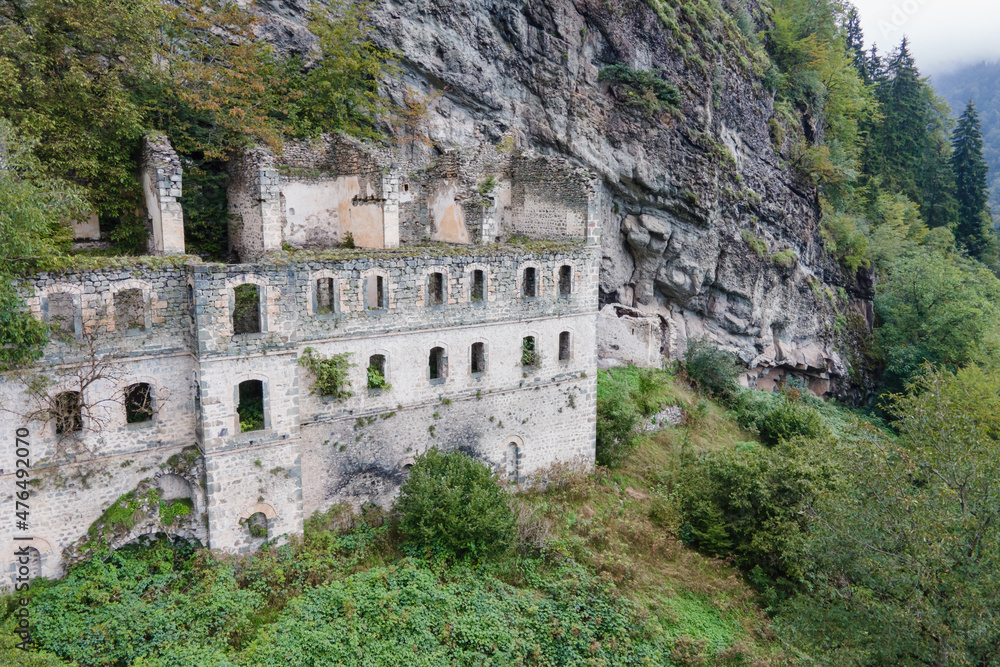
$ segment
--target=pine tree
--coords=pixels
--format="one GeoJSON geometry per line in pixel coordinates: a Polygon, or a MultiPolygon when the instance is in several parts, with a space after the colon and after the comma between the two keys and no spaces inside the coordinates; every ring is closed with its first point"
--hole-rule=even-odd
{"type": "Polygon", "coordinates": [[[988,167],[983,157],[983,141],[978,113],[974,104],[970,99],[959,120],[951,141],[952,146],[951,167],[953,172],[959,210],[956,240],[963,244],[972,256],[982,259],[992,240],[988,201],[987,178],[988,167]]]}
{"type": "Polygon", "coordinates": [[[846,16],[844,25],[845,41],[847,52],[864,83],[870,83],[867,58],[864,49],[864,37],[860,22],[860,17],[856,8],[851,6],[846,16]]]}

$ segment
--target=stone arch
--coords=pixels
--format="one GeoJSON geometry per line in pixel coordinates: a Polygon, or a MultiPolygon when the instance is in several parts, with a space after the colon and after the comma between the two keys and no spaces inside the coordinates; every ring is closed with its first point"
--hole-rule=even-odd
{"type": "Polygon", "coordinates": [[[149,281],[133,278],[113,282],[105,294],[108,330],[117,330],[117,316],[116,295],[126,290],[140,290],[143,307],[143,330],[148,331],[152,325],[152,314],[150,304],[156,295],[152,293],[152,287],[149,281]]]}
{"type": "Polygon", "coordinates": [[[381,348],[375,348],[367,351],[362,355],[359,367],[363,374],[362,382],[359,386],[367,386],[368,377],[367,374],[367,369],[374,356],[381,356],[383,360],[383,375],[386,384],[391,385],[395,371],[394,360],[387,349],[381,348]]]}
{"type": "Polygon", "coordinates": [[[371,267],[361,272],[360,276],[357,295],[358,303],[358,309],[363,312],[372,311],[382,311],[392,309],[395,305],[392,293],[393,286],[387,270],[377,267],[371,267]],[[382,285],[381,304],[379,302],[378,278],[382,278],[382,285]]]}
{"type": "Polygon", "coordinates": [[[83,331],[84,314],[83,310],[84,286],[77,283],[62,282],[37,288],[35,297],[29,301],[29,308],[41,321],[50,322],[51,311],[55,304],[50,309],[50,296],[58,294],[69,294],[72,305],[72,318],[71,329],[75,338],[81,338],[83,331]]]}
{"type": "Polygon", "coordinates": [[[508,482],[512,484],[518,484],[524,481],[525,477],[524,472],[524,464],[525,448],[523,438],[517,435],[506,436],[503,441],[503,465],[505,477],[508,482]]]}
{"type": "Polygon", "coordinates": [[[230,334],[234,336],[233,316],[235,305],[235,289],[243,285],[255,285],[258,289],[259,333],[263,334],[269,331],[271,310],[269,303],[272,291],[268,277],[255,274],[240,274],[226,279],[225,283],[227,310],[225,314],[226,325],[230,334]]]}
{"type": "MultiPolygon", "coordinates": [[[[14,543],[14,551],[15,555],[22,548],[29,552],[27,557],[30,562],[23,564],[29,568],[28,575],[32,579],[39,577],[56,578],[61,574],[60,559],[53,556],[54,551],[52,545],[47,539],[35,536],[28,540],[19,540],[14,543]]],[[[12,580],[19,574],[19,556],[12,559],[10,572],[12,580]]]]}
{"type": "MultiPolygon", "coordinates": [[[[175,488],[180,488],[178,479],[187,484],[186,489],[194,505],[192,512],[198,514],[204,512],[207,505],[204,488],[201,483],[200,477],[201,471],[199,463],[197,475],[187,470],[181,470],[171,467],[167,467],[156,474],[153,479],[156,486],[162,490],[166,491],[165,486],[179,485],[175,488]],[[163,478],[171,478],[166,480],[161,484],[163,478]]],[[[161,495],[161,499],[172,499],[179,496],[161,495]]]]}
{"type": "Polygon", "coordinates": [[[331,280],[331,302],[332,310],[323,314],[338,314],[342,312],[342,304],[341,283],[346,282],[342,280],[338,272],[330,269],[323,269],[310,273],[308,279],[306,309],[309,316],[321,315],[318,300],[319,291],[317,283],[321,280],[331,280]]]}
{"type": "Polygon", "coordinates": [[[426,352],[424,358],[425,368],[424,377],[432,384],[443,384],[451,374],[450,369],[450,346],[444,342],[439,340],[433,342],[426,348],[426,352]],[[437,376],[433,376],[436,368],[437,376]]]}
{"type": "Polygon", "coordinates": [[[486,263],[475,262],[466,265],[464,271],[464,300],[469,303],[487,303],[495,300],[495,295],[490,294],[490,287],[492,278],[490,268],[486,263]],[[473,301],[473,293],[474,277],[476,271],[483,271],[483,298],[481,302],[477,301],[473,301]]]}
{"type": "MultiPolygon", "coordinates": [[[[264,423],[263,431],[273,428],[270,401],[271,384],[268,375],[261,373],[244,373],[232,379],[233,391],[233,408],[232,412],[233,426],[232,433],[237,435],[241,433],[238,409],[240,402],[240,385],[249,381],[257,381],[261,383],[262,394],[262,404],[264,423]]],[[[248,431],[251,433],[259,431],[248,431]]]]}
{"type": "Polygon", "coordinates": [[[238,518],[240,521],[244,521],[254,514],[259,512],[264,514],[267,519],[277,518],[278,514],[274,506],[265,502],[257,502],[244,508],[238,518]]]}
{"type": "Polygon", "coordinates": [[[540,298],[546,295],[546,288],[545,273],[540,262],[533,260],[526,260],[519,263],[516,270],[516,296],[518,299],[531,298],[540,298]],[[525,294],[525,279],[528,274],[526,269],[534,269],[536,282],[534,296],[529,296],[525,294]]]}
{"type": "Polygon", "coordinates": [[[418,304],[427,307],[443,307],[448,305],[450,301],[454,301],[451,286],[451,273],[448,266],[443,265],[425,266],[421,274],[423,279],[418,287],[418,304]],[[441,274],[441,302],[435,303],[431,293],[433,287],[431,282],[433,274],[441,274]]]}
{"type": "MultiPolygon", "coordinates": [[[[120,379],[115,385],[114,390],[119,396],[123,396],[129,387],[138,384],[146,384],[150,386],[151,390],[151,394],[152,410],[155,422],[155,416],[169,398],[170,396],[170,391],[168,387],[160,385],[155,377],[148,375],[130,375],[120,379]]],[[[121,410],[118,421],[121,426],[127,425],[125,411],[121,410]]]]}
{"type": "Polygon", "coordinates": [[[552,283],[555,288],[555,293],[557,297],[570,298],[574,296],[579,292],[580,280],[577,262],[572,259],[566,258],[558,260],[552,270],[552,283]],[[562,268],[568,266],[570,271],[570,290],[568,294],[562,294],[561,289],[561,274],[562,268]]]}

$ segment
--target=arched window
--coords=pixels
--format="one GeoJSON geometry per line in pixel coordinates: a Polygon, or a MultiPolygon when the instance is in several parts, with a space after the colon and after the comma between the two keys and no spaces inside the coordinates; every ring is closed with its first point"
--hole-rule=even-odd
{"type": "Polygon", "coordinates": [[[153,412],[153,405],[152,386],[146,383],[137,383],[127,387],[125,391],[125,400],[126,422],[129,424],[148,422],[152,420],[153,412]]]}
{"type": "Polygon", "coordinates": [[[515,484],[520,481],[520,448],[517,442],[508,442],[506,456],[506,467],[507,477],[509,482],[515,484]]]}
{"type": "Polygon", "coordinates": [[[435,347],[430,351],[429,358],[429,378],[433,381],[437,380],[443,382],[447,376],[447,359],[444,348],[440,347],[435,347]]]}
{"type": "Polygon", "coordinates": [[[572,293],[572,267],[568,265],[561,265],[559,272],[559,297],[569,297],[572,293]]]}
{"type": "Polygon", "coordinates": [[[483,270],[477,269],[473,271],[472,278],[472,283],[470,296],[471,302],[478,303],[484,302],[486,297],[485,276],[485,271],[483,270]]]}
{"type": "Polygon", "coordinates": [[[260,309],[260,298],[258,286],[253,284],[238,285],[234,290],[234,305],[232,317],[234,334],[256,334],[261,332],[260,309]]]}
{"type": "Polygon", "coordinates": [[[238,387],[239,401],[237,409],[240,432],[263,430],[265,426],[265,420],[263,400],[263,383],[259,380],[249,380],[240,383],[238,387]]]}
{"type": "Polygon", "coordinates": [[[522,339],[521,354],[521,366],[535,368],[540,365],[540,356],[536,346],[535,336],[527,336],[522,339]]]}
{"type": "Polygon", "coordinates": [[[41,576],[42,569],[41,566],[41,553],[37,548],[29,546],[25,550],[28,555],[18,555],[16,559],[17,573],[20,576],[26,576],[32,580],[41,576]]]}
{"type": "Polygon", "coordinates": [[[431,306],[442,306],[446,301],[446,284],[444,274],[440,272],[433,272],[429,274],[428,291],[427,305],[431,306]]]}
{"type": "Polygon", "coordinates": [[[58,394],[55,398],[53,408],[56,434],[66,434],[82,431],[82,405],[80,392],[70,391],[58,394]]]}
{"type": "Polygon", "coordinates": [[[388,390],[390,387],[388,380],[385,355],[380,354],[370,355],[367,371],[367,383],[368,389],[373,391],[388,390]]]}
{"type": "Polygon", "coordinates": [[[533,267],[528,267],[524,269],[522,283],[522,296],[525,298],[534,298],[538,296],[538,292],[537,269],[533,267]]]}
{"type": "Polygon", "coordinates": [[[471,362],[470,367],[472,375],[477,375],[485,373],[486,369],[486,365],[485,344],[481,342],[477,342],[472,344],[470,352],[471,356],[471,362]]]}
{"type": "Polygon", "coordinates": [[[263,512],[256,512],[247,519],[247,527],[251,538],[256,539],[267,539],[268,535],[268,525],[267,518],[263,512]]]}
{"type": "Polygon", "coordinates": [[[571,357],[571,334],[567,331],[559,333],[559,350],[558,357],[559,361],[569,361],[571,357]]]}
{"type": "Polygon", "coordinates": [[[333,278],[327,277],[316,280],[316,313],[320,315],[327,314],[331,314],[336,312],[336,303],[333,278]]]}

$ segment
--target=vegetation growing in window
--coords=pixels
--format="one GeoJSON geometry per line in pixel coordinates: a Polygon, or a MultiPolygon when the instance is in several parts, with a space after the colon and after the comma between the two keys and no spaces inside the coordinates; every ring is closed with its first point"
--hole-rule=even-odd
{"type": "Polygon", "coordinates": [[[245,334],[255,334],[261,332],[260,309],[261,309],[259,287],[253,284],[244,284],[234,288],[233,328],[236,335],[245,334]]]}
{"type": "Polygon", "coordinates": [[[367,370],[367,385],[369,389],[378,390],[387,390],[391,389],[391,385],[386,381],[385,372],[385,357],[382,355],[373,355],[370,360],[367,370]]]}
{"type": "Polygon", "coordinates": [[[342,402],[354,395],[350,390],[349,369],[354,366],[349,360],[351,353],[336,354],[329,357],[318,354],[312,347],[306,347],[298,361],[299,365],[309,370],[314,375],[313,392],[342,402]]]}
{"type": "Polygon", "coordinates": [[[648,114],[654,114],[677,107],[680,101],[680,96],[676,86],[662,79],[659,70],[638,70],[623,64],[619,63],[601,69],[597,80],[609,82],[613,93],[618,101],[627,106],[637,108],[648,114]]]}
{"type": "Polygon", "coordinates": [[[536,367],[540,365],[541,359],[540,354],[536,347],[535,337],[531,336],[525,336],[522,340],[520,364],[525,367],[536,367]]]}
{"type": "Polygon", "coordinates": [[[239,400],[237,410],[240,427],[240,432],[263,430],[265,426],[263,391],[263,383],[257,379],[239,383],[238,390],[238,396],[239,400]]]}

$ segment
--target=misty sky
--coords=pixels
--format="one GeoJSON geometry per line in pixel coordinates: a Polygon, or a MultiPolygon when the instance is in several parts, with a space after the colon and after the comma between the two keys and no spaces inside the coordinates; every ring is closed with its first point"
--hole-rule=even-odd
{"type": "Polygon", "coordinates": [[[942,74],[960,65],[979,62],[1000,60],[1000,0],[851,0],[859,10],[867,48],[875,42],[881,51],[886,51],[898,44],[904,34],[909,37],[918,66],[923,74],[942,74]]]}

